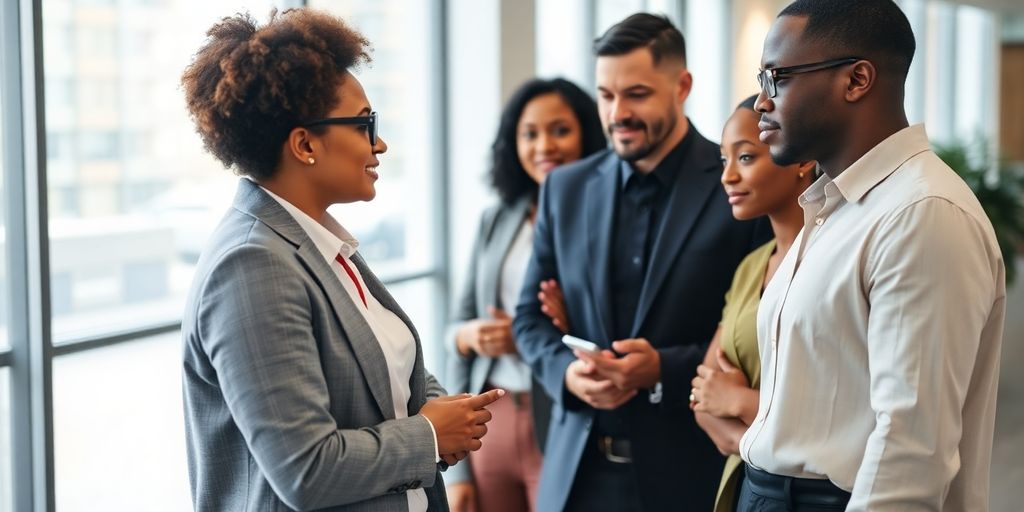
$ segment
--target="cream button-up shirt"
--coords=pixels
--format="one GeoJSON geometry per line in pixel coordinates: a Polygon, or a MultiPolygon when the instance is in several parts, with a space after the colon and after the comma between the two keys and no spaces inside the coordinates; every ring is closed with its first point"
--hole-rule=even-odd
{"type": "Polygon", "coordinates": [[[747,463],[775,474],[809,478],[826,478],[853,494],[847,510],[987,510],[990,464],[1005,304],[1004,266],[991,224],[972,192],[930,149],[923,125],[902,129],[873,148],[833,181],[824,175],[801,196],[805,225],[763,295],[757,318],[762,367],[759,414],[741,440],[740,454],[747,463]]]}

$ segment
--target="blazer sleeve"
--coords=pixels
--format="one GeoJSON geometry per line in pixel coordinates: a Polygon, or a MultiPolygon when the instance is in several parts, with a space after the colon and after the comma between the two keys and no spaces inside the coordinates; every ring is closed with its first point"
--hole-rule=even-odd
{"type": "Polygon", "coordinates": [[[517,348],[522,358],[531,368],[536,379],[555,402],[567,409],[581,409],[586,405],[566,389],[564,383],[566,370],[575,357],[560,341],[562,334],[541,309],[541,303],[537,296],[539,283],[548,279],[559,279],[557,268],[551,212],[552,206],[552,186],[546,184],[541,187],[538,210],[535,223],[533,252],[523,281],[523,287],[513,323],[513,327],[517,348]]]}
{"type": "Polygon", "coordinates": [[[266,248],[246,244],[227,252],[214,266],[200,293],[197,322],[202,345],[216,373],[223,399],[254,460],[279,498],[291,508],[307,510],[348,504],[391,493],[412,482],[428,487],[434,484],[436,472],[433,433],[425,418],[415,416],[341,431],[329,411],[329,404],[344,397],[330,396],[312,327],[310,293],[304,277],[292,262],[266,248]]]}
{"type": "Polygon", "coordinates": [[[425,371],[425,399],[428,400],[448,395],[446,390],[432,373],[425,371]]]}
{"type": "MultiPolygon", "coordinates": [[[[663,389],[663,395],[660,408],[667,411],[683,410],[689,407],[689,396],[693,377],[696,373],[696,368],[702,363],[711,340],[709,338],[697,344],[662,347],[658,349],[661,360],[660,370],[663,389]]],[[[737,235],[747,246],[742,253],[734,254],[737,265],[750,253],[756,250],[774,237],[770,223],[766,218],[759,218],[744,224],[744,228],[733,227],[738,230],[737,235]]],[[[735,276],[735,269],[731,269],[729,283],[735,276]]]]}

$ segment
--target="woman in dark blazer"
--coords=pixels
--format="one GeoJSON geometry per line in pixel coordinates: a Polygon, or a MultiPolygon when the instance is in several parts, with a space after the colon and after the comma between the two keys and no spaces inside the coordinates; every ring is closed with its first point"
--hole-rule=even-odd
{"type": "Polygon", "coordinates": [[[189,474],[195,511],[282,511],[286,510],[405,511],[447,510],[438,463],[452,464],[480,446],[490,414],[481,409],[503,393],[499,390],[481,396],[441,398],[444,391],[423,366],[422,349],[414,326],[357,252],[358,242],[327,210],[330,204],[373,200],[379,159],[388,146],[377,134],[377,117],[360,83],[348,70],[367,59],[367,40],[338,19],[314,10],[297,9],[275,14],[261,28],[247,14],[225,18],[209,29],[209,39],[182,77],[187,105],[208,151],[242,176],[233,205],[213,234],[200,259],[183,320],[183,384],[189,474]]]}
{"type": "Polygon", "coordinates": [[[577,86],[563,79],[544,80],[536,79],[525,83],[513,94],[502,114],[498,132],[492,147],[491,183],[501,202],[483,213],[471,261],[471,266],[448,341],[453,356],[449,357],[449,388],[454,392],[478,393],[490,388],[506,388],[513,396],[490,408],[495,418],[489,425],[488,447],[471,455],[471,464],[462,464],[445,475],[453,511],[482,510],[488,512],[532,510],[540,471],[542,445],[549,415],[550,401],[533,382],[528,367],[518,359],[511,330],[511,316],[523,286],[522,279],[532,248],[532,233],[538,190],[546,175],[560,166],[603,149],[606,145],[594,100],[577,86]]]}

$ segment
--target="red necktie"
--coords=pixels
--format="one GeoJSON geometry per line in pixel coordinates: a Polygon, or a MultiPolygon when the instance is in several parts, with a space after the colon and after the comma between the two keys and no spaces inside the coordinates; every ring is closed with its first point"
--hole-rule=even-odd
{"type": "Polygon", "coordinates": [[[338,261],[344,269],[354,284],[364,305],[364,307],[368,308],[365,296],[362,288],[355,274],[342,255],[339,253],[336,257],[336,261],[338,261]]]}

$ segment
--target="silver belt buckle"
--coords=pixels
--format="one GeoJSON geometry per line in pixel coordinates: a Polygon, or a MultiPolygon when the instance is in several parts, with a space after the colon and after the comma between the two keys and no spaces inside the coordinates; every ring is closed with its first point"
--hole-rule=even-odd
{"type": "Polygon", "coordinates": [[[632,461],[630,456],[619,455],[615,454],[613,447],[613,438],[608,436],[602,436],[598,438],[600,450],[607,460],[614,463],[631,463],[632,461]]]}

